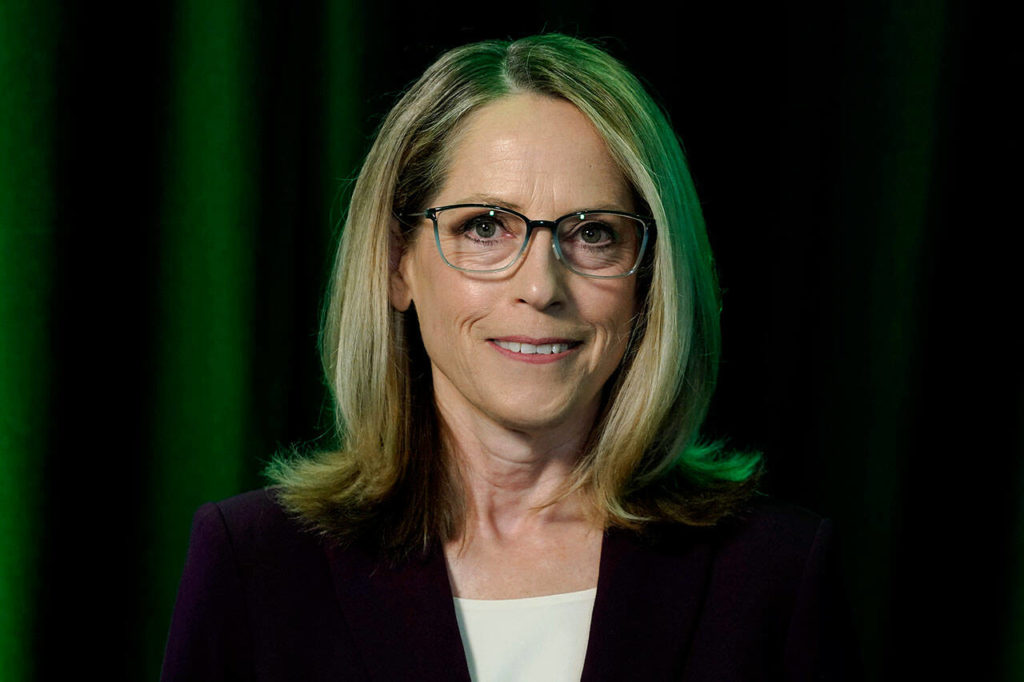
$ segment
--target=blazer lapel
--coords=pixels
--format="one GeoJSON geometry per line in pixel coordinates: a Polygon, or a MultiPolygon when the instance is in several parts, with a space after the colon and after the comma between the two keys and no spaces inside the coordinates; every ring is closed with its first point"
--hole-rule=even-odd
{"type": "Polygon", "coordinates": [[[581,682],[634,679],[651,680],[677,679],[681,677],[689,646],[710,575],[711,555],[709,544],[701,540],[705,529],[683,527],[669,532],[656,541],[646,541],[634,533],[613,528],[606,532],[601,555],[597,594],[592,617],[589,640],[581,682]]]}
{"type": "MultiPolygon", "coordinates": [[[[608,529],[603,542],[597,592],[581,682],[633,679],[655,680],[680,678],[711,571],[711,550],[704,529],[685,527],[670,531],[653,540],[619,529],[608,529]]],[[[443,554],[438,547],[426,557],[393,568],[379,561],[375,554],[357,546],[341,549],[329,545],[326,550],[337,597],[345,618],[372,679],[381,682],[410,679],[425,681],[471,681],[454,611],[453,599],[443,554]]]]}
{"type": "Polygon", "coordinates": [[[326,549],[335,587],[342,611],[373,680],[391,682],[395,680],[450,681],[470,682],[468,667],[455,615],[453,599],[443,555],[440,549],[436,549],[423,559],[409,561],[397,567],[387,566],[372,553],[356,546],[343,549],[331,546],[326,549]]]}

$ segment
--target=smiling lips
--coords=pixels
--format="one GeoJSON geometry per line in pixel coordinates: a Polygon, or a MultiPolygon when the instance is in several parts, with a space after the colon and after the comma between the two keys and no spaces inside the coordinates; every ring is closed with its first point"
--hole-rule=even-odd
{"type": "Polygon", "coordinates": [[[522,342],[495,340],[495,344],[502,348],[516,353],[527,354],[539,354],[544,355],[561,353],[567,351],[569,347],[569,343],[557,343],[533,344],[522,342]]]}
{"type": "Polygon", "coordinates": [[[564,339],[533,339],[526,341],[521,339],[505,338],[503,339],[490,339],[491,344],[503,354],[517,360],[534,363],[543,363],[556,361],[567,355],[578,346],[581,342],[564,339]]]}

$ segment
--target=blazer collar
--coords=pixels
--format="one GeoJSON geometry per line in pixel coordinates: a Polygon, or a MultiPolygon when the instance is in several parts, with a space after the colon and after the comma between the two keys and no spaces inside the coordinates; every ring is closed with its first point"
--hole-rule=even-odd
{"type": "Polygon", "coordinates": [[[603,542],[597,593],[581,682],[634,679],[652,680],[680,679],[710,574],[711,554],[708,543],[702,541],[703,529],[676,526],[644,538],[632,532],[614,528],[607,531],[603,542]]]}
{"type": "MultiPolygon", "coordinates": [[[[630,679],[668,679],[680,676],[710,572],[711,558],[707,543],[700,541],[701,529],[677,528],[648,540],[628,531],[609,529],[603,540],[597,591],[582,682],[630,679]]],[[[342,612],[373,680],[386,681],[407,679],[469,682],[470,678],[457,622],[445,560],[440,546],[423,558],[394,567],[385,565],[371,552],[357,546],[342,549],[329,545],[326,551],[342,612]]]]}
{"type": "Polygon", "coordinates": [[[398,566],[390,566],[359,544],[344,549],[328,545],[327,552],[336,594],[353,639],[361,650],[363,660],[372,680],[383,682],[407,680],[471,682],[468,667],[455,615],[453,599],[443,553],[439,546],[423,558],[411,560],[398,566]]]}

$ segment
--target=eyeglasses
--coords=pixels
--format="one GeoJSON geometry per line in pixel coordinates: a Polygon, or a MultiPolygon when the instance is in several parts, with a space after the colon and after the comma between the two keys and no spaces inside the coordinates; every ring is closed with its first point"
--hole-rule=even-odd
{"type": "Polygon", "coordinates": [[[586,277],[607,279],[627,277],[635,273],[647,247],[649,229],[654,230],[654,219],[620,211],[608,210],[581,211],[568,214],[554,221],[532,220],[512,209],[480,204],[457,204],[427,209],[419,213],[403,214],[403,218],[428,218],[433,222],[436,245],[444,263],[457,270],[473,273],[492,273],[504,271],[514,265],[525,250],[535,228],[550,228],[553,236],[552,246],[557,258],[572,272],[586,277]]]}

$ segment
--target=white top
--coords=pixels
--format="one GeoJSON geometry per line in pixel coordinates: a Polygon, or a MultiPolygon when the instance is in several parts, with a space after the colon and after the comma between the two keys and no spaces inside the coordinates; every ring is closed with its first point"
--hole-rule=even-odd
{"type": "Polygon", "coordinates": [[[498,600],[483,600],[454,598],[456,616],[466,655],[471,677],[474,682],[578,682],[581,676],[586,652],[596,588],[587,590],[539,597],[498,600]]]}

